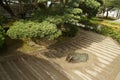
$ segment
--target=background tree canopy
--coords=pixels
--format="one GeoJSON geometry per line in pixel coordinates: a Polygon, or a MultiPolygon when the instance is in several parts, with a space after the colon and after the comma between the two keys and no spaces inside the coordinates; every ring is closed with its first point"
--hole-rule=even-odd
{"type": "Polygon", "coordinates": [[[56,7],[60,9],[61,7],[63,10],[63,6],[64,8],[69,7],[79,8],[83,10],[83,12],[90,14],[90,11],[97,12],[97,9],[101,6],[99,5],[104,3],[103,2],[102,0],[0,0],[0,5],[12,16],[17,16],[17,15],[14,11],[13,6],[16,5],[18,5],[15,7],[20,7],[22,12],[21,13],[28,11],[32,10],[30,9],[35,9],[39,7],[40,8],[42,9],[50,7],[50,8],[53,7],[51,8],[56,8],[56,7]],[[49,6],[48,3],[48,2],[50,2],[49,6]],[[26,8],[27,7],[29,8],[26,8]]]}
{"type": "Polygon", "coordinates": [[[108,15],[108,12],[114,9],[118,9],[119,11],[120,7],[120,0],[103,0],[103,4],[100,9],[100,12],[104,14],[106,12],[107,12],[106,17],[107,19],[108,15]]]}
{"type": "Polygon", "coordinates": [[[99,8],[101,3],[97,2],[99,1],[91,0],[84,0],[80,2],[79,7],[80,8],[83,10],[83,13],[88,15],[88,17],[91,17],[96,16],[97,12],[98,14],[98,10],[99,8]]]}
{"type": "Polygon", "coordinates": [[[0,0],[0,5],[3,9],[7,11],[15,21],[9,28],[11,28],[7,31],[7,35],[13,39],[20,39],[24,38],[35,39],[44,39],[42,38],[49,39],[54,39],[58,37],[67,31],[69,32],[70,31],[75,32],[78,30],[73,26],[76,25],[78,23],[82,22],[82,20],[96,16],[97,13],[100,7],[101,6],[103,5],[103,1],[101,0],[0,0]],[[22,19],[24,20],[21,20],[22,19]]]}

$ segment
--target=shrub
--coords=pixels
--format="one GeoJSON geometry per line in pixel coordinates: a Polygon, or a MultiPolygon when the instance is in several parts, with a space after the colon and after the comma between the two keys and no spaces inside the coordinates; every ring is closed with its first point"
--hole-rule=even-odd
{"type": "Polygon", "coordinates": [[[3,24],[5,20],[4,15],[3,17],[0,13],[0,25],[2,25],[3,24]]]}
{"type": "Polygon", "coordinates": [[[82,9],[84,14],[86,14],[87,13],[89,18],[94,17],[92,16],[96,16],[97,13],[100,6],[100,3],[95,0],[80,0],[79,8],[81,8],[82,9]]]}
{"type": "Polygon", "coordinates": [[[51,23],[56,24],[56,26],[62,30],[62,28],[66,29],[66,31],[63,31],[63,35],[65,36],[69,36],[70,37],[75,36],[75,35],[77,31],[77,28],[73,25],[77,25],[75,24],[77,23],[82,19],[81,14],[82,16],[82,10],[78,8],[66,8],[62,9],[54,10],[49,9],[51,10],[46,10],[38,9],[33,13],[32,20],[39,21],[40,22],[47,21],[51,23]],[[64,25],[68,24],[70,25],[67,25],[67,27],[64,25]]]}
{"type": "Polygon", "coordinates": [[[65,31],[63,31],[63,36],[72,37],[73,37],[77,34],[78,28],[77,26],[69,24],[68,24],[66,25],[65,26],[65,31]]]}
{"type": "Polygon", "coordinates": [[[61,31],[57,29],[56,25],[46,21],[42,22],[42,23],[30,21],[16,21],[10,28],[7,32],[8,36],[9,36],[14,39],[20,39],[24,38],[31,39],[50,39],[48,40],[54,39],[60,36],[61,35],[61,31]]]}
{"type": "Polygon", "coordinates": [[[60,11],[55,10],[57,11],[49,10],[44,11],[40,9],[37,9],[33,14],[32,19],[35,20],[42,22],[43,21],[48,21],[48,22],[56,24],[56,25],[61,24],[69,23],[70,24],[74,24],[78,23],[81,19],[82,10],[78,8],[66,8],[62,9],[58,10],[60,11]]]}
{"type": "Polygon", "coordinates": [[[78,23],[81,19],[82,10],[78,8],[67,8],[69,9],[65,9],[64,14],[64,18],[63,19],[64,23],[73,24],[74,24],[78,23]]]}
{"type": "Polygon", "coordinates": [[[61,11],[54,11],[50,9],[51,10],[42,10],[38,8],[37,11],[36,9],[32,15],[32,20],[35,20],[40,22],[47,21],[51,23],[53,23],[57,25],[58,24],[62,23],[63,19],[63,15],[62,17],[63,12],[62,11],[61,15],[59,15],[61,11]]]}
{"type": "Polygon", "coordinates": [[[82,17],[81,15],[81,21],[80,19],[79,23],[87,25],[88,24],[90,24],[90,20],[86,17],[88,16],[83,15],[82,17]]]}
{"type": "Polygon", "coordinates": [[[5,37],[4,39],[4,31],[2,27],[0,25],[0,47],[3,45],[5,37]]]}

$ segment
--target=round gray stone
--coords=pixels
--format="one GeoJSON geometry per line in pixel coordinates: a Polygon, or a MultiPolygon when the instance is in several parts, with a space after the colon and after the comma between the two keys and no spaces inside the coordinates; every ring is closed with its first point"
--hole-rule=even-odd
{"type": "Polygon", "coordinates": [[[66,61],[74,63],[83,62],[88,62],[86,61],[90,58],[89,57],[87,53],[80,53],[74,52],[76,53],[69,54],[67,55],[66,60],[66,61]]]}

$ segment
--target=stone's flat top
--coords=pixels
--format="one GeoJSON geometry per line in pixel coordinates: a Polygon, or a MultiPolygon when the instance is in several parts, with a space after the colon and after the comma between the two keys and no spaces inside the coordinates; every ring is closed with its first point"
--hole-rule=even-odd
{"type": "Polygon", "coordinates": [[[66,61],[74,63],[85,62],[87,62],[88,58],[89,60],[89,55],[86,53],[76,52],[72,52],[72,53],[67,55],[66,60],[66,61]]]}
{"type": "Polygon", "coordinates": [[[120,80],[119,78],[120,72],[120,47],[117,42],[112,39],[108,37],[103,36],[93,32],[87,31],[81,29],[75,37],[67,39],[52,45],[48,47],[42,51],[37,51],[36,50],[35,55],[30,55],[26,54],[19,56],[12,56],[8,57],[0,58],[0,80],[120,80]],[[87,52],[89,56],[89,60],[87,62],[81,63],[68,63],[65,59],[68,54],[74,51],[78,52],[82,52],[86,51],[87,52]]]}

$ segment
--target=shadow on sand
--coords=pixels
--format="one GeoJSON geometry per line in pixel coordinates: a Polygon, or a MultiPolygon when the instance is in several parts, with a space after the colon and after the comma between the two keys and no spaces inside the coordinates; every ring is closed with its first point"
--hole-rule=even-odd
{"type": "Polygon", "coordinates": [[[59,41],[54,44],[50,45],[48,48],[48,52],[43,53],[46,57],[51,58],[60,58],[65,56],[69,54],[70,53],[74,52],[75,50],[88,47],[93,43],[98,43],[104,40],[106,37],[103,36],[92,32],[90,31],[86,31],[81,29],[78,33],[77,36],[70,38],[64,38],[63,40],[59,41]]]}
{"type": "Polygon", "coordinates": [[[43,58],[34,56],[35,55],[26,55],[25,53],[19,52],[15,52],[17,53],[24,54],[20,56],[21,55],[17,56],[16,55],[14,56],[10,56],[1,58],[0,61],[0,80],[69,80],[65,73],[61,70],[62,68],[58,65],[57,65],[53,62],[51,62],[43,58]]]}

